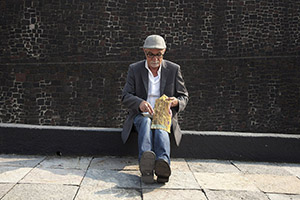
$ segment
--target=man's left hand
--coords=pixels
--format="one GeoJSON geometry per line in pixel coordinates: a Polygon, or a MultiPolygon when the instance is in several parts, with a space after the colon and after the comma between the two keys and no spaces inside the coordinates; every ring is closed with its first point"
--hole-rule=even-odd
{"type": "Polygon", "coordinates": [[[171,107],[175,107],[178,106],[179,102],[179,100],[175,97],[168,97],[167,100],[170,101],[171,101],[171,107]]]}

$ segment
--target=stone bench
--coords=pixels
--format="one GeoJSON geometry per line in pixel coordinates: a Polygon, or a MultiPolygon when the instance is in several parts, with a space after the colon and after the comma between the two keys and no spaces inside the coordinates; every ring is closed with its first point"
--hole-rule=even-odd
{"type": "MultiPolygon", "coordinates": [[[[0,154],[23,154],[46,155],[89,156],[93,155],[122,156],[137,156],[137,133],[132,133],[127,143],[123,145],[120,135],[122,129],[118,128],[97,128],[77,127],[55,126],[46,126],[0,123],[0,154]]],[[[253,133],[233,132],[195,131],[185,130],[183,134],[181,145],[176,147],[174,140],[171,136],[171,157],[177,157],[188,158],[211,159],[256,161],[277,162],[300,162],[300,135],[296,134],[253,133]]]]}

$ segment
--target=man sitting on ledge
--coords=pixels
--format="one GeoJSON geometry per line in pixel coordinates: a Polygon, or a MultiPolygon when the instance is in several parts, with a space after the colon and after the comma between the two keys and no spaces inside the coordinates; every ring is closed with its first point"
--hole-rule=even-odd
{"type": "Polygon", "coordinates": [[[178,122],[178,113],[184,110],[188,101],[188,93],[186,89],[179,65],[163,59],[163,56],[166,50],[166,45],[164,39],[158,35],[149,35],[144,42],[143,49],[146,59],[132,64],[129,67],[127,78],[122,94],[122,103],[129,108],[129,114],[124,123],[122,134],[122,139],[125,144],[134,125],[138,133],[139,166],[142,176],[142,181],[146,183],[154,183],[154,172],[157,176],[157,182],[162,183],[168,182],[171,173],[170,162],[170,137],[167,131],[159,129],[151,129],[151,117],[154,113],[155,100],[164,94],[169,98],[172,115],[171,131],[175,137],[176,144],[179,145],[182,135],[178,122]]]}

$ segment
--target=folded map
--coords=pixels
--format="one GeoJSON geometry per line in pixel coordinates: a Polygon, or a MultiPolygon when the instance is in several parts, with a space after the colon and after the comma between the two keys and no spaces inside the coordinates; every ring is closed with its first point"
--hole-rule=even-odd
{"type": "Polygon", "coordinates": [[[153,117],[152,122],[151,129],[161,129],[167,131],[168,133],[172,132],[170,131],[171,127],[171,117],[172,113],[170,108],[171,102],[171,100],[166,100],[169,98],[165,95],[163,95],[155,101],[155,104],[153,117]]]}

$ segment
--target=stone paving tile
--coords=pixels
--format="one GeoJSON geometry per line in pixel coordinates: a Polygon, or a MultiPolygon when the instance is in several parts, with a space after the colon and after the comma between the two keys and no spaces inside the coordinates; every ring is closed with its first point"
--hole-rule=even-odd
{"type": "Polygon", "coordinates": [[[298,177],[299,179],[300,177],[300,164],[288,164],[287,163],[279,165],[288,171],[292,174],[298,177]]]}
{"type": "Polygon", "coordinates": [[[136,171],[126,171],[106,170],[101,170],[89,169],[86,174],[82,183],[83,186],[92,186],[99,187],[103,189],[107,189],[116,187],[121,188],[141,189],[140,173],[136,171]]]}
{"type": "Polygon", "coordinates": [[[133,170],[138,171],[139,169],[138,164],[138,160],[137,158],[127,157],[98,157],[100,158],[95,158],[93,159],[89,168],[89,169],[104,170],[108,169],[113,170],[133,170]]]}
{"type": "Polygon", "coordinates": [[[252,182],[262,191],[268,193],[276,193],[295,194],[300,194],[300,181],[297,177],[293,176],[283,176],[260,174],[254,174],[245,176],[252,182]]]}
{"type": "Polygon", "coordinates": [[[88,167],[92,159],[92,157],[57,157],[52,156],[54,157],[48,157],[42,162],[37,166],[40,168],[44,168],[63,169],[79,169],[86,170],[88,167]]]}
{"type": "Polygon", "coordinates": [[[138,191],[133,189],[128,189],[112,188],[108,188],[104,189],[100,187],[90,186],[82,186],[79,191],[77,196],[76,196],[75,200],[93,200],[100,199],[107,200],[105,199],[114,200],[140,200],[142,199],[141,194],[142,193],[138,191]]]}
{"type": "Polygon", "coordinates": [[[263,174],[282,175],[286,175],[288,176],[292,174],[287,170],[275,163],[257,163],[241,162],[233,161],[234,165],[236,165],[243,173],[248,174],[263,174]]]}
{"type": "Polygon", "coordinates": [[[146,184],[142,182],[142,188],[145,189],[153,189],[157,188],[170,189],[183,189],[183,188],[188,190],[189,189],[200,189],[200,187],[196,180],[195,179],[192,172],[182,171],[173,171],[169,179],[169,182],[165,184],[153,183],[155,184],[146,184]]]}
{"type": "Polygon", "coordinates": [[[55,200],[59,199],[68,200],[73,200],[74,197],[79,187],[75,186],[58,185],[44,184],[17,184],[9,193],[4,196],[2,200],[19,200],[23,199],[30,200],[55,200]]]}
{"type": "Polygon", "coordinates": [[[6,166],[23,167],[33,167],[35,166],[43,160],[46,158],[42,156],[32,156],[14,155],[6,155],[0,154],[0,166],[6,166]]]}
{"type": "Polygon", "coordinates": [[[179,159],[171,159],[171,170],[174,171],[190,171],[190,169],[188,165],[188,164],[185,159],[181,159],[177,158],[179,159]]]}
{"type": "MultiPolygon", "coordinates": [[[[108,169],[113,170],[126,170],[139,171],[138,159],[137,158],[129,157],[124,157],[120,158],[116,157],[99,157],[93,159],[89,168],[90,169],[104,170],[108,169]]],[[[190,171],[189,167],[184,159],[172,159],[171,162],[171,166],[172,170],[189,171],[190,171]]]]}
{"type": "Polygon", "coordinates": [[[207,200],[204,194],[201,190],[188,190],[184,189],[180,190],[160,189],[153,189],[155,190],[147,189],[143,189],[143,200],[182,200],[186,199],[197,200],[207,200]]]}
{"type": "Polygon", "coordinates": [[[194,160],[188,160],[187,162],[192,172],[209,173],[239,173],[240,171],[233,165],[232,165],[230,161],[226,161],[210,160],[200,160],[196,159],[194,160]]]}
{"type": "Polygon", "coordinates": [[[300,200],[300,195],[294,195],[278,194],[267,194],[270,200],[300,200]]]}
{"type": "Polygon", "coordinates": [[[58,184],[70,184],[79,185],[81,182],[85,173],[85,171],[84,170],[66,169],[50,169],[34,168],[24,179],[19,182],[24,183],[37,183],[58,184]]]}
{"type": "Polygon", "coordinates": [[[1,184],[0,182],[0,200],[11,188],[12,190],[12,187],[16,184],[3,184],[5,183],[1,184]]]}
{"type": "Polygon", "coordinates": [[[107,156],[94,158],[90,157],[50,157],[34,156],[0,155],[0,199],[63,199],[81,200],[82,199],[139,199],[170,199],[174,200],[179,199],[221,200],[249,199],[253,200],[257,199],[282,200],[291,199],[300,200],[300,164],[274,163],[252,163],[233,161],[172,159],[171,164],[172,174],[168,183],[164,184],[147,184],[141,183],[137,158],[131,157],[111,157],[107,156]]]}
{"type": "Polygon", "coordinates": [[[4,166],[0,167],[0,183],[15,183],[19,182],[22,178],[32,170],[32,168],[24,167],[23,168],[19,167],[11,167],[4,166]]]}
{"type": "Polygon", "coordinates": [[[243,190],[254,191],[258,191],[258,188],[243,175],[242,174],[226,173],[194,173],[197,180],[201,187],[205,189],[220,190],[243,190]]]}
{"type": "Polygon", "coordinates": [[[228,191],[223,190],[217,191],[209,190],[205,190],[205,192],[209,200],[269,200],[267,196],[263,193],[262,192],[244,191],[238,191],[226,190],[228,191]]]}

